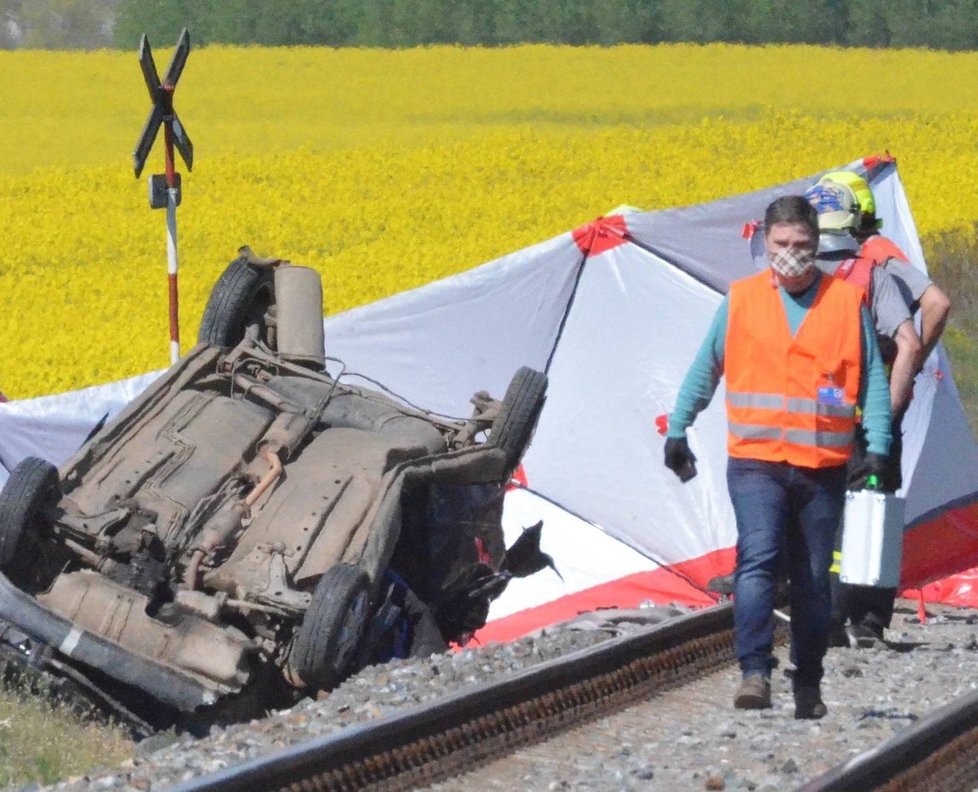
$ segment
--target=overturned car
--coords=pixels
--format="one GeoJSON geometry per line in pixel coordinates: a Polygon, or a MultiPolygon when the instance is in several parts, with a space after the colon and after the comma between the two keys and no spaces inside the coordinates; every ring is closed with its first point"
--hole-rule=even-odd
{"type": "Polygon", "coordinates": [[[506,551],[501,524],[503,492],[530,439],[545,399],[546,376],[528,368],[518,370],[501,401],[479,391],[470,419],[440,417],[406,405],[381,392],[340,382],[325,371],[321,282],[315,270],[257,257],[245,248],[217,282],[204,313],[197,346],[92,437],[60,469],[39,458],[26,458],[12,473],[0,498],[0,651],[31,666],[55,673],[147,731],[179,723],[251,717],[258,709],[286,704],[307,693],[332,687],[356,667],[398,656],[429,654],[465,640],[486,621],[489,603],[512,577],[534,573],[549,560],[539,550],[539,525],[506,551]]]}

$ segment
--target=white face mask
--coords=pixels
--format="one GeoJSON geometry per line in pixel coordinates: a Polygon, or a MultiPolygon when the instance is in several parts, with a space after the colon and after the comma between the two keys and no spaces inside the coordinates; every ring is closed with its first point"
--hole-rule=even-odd
{"type": "Polygon", "coordinates": [[[779,274],[787,278],[796,278],[808,272],[814,265],[814,255],[808,251],[803,251],[786,248],[772,254],[767,255],[773,269],[779,274]]]}

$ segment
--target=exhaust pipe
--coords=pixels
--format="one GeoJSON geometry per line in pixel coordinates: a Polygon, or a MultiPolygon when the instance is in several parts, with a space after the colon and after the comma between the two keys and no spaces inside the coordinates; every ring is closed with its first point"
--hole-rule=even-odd
{"type": "Polygon", "coordinates": [[[323,323],[323,296],[321,278],[316,270],[306,267],[282,264],[274,270],[274,281],[277,321],[277,348],[280,356],[290,362],[317,370],[325,368],[325,343],[323,323]]]}

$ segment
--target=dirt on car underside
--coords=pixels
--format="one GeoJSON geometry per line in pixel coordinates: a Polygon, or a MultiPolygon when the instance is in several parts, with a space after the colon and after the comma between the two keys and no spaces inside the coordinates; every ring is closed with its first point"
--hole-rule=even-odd
{"type": "Polygon", "coordinates": [[[537,525],[513,549],[504,547],[501,519],[504,490],[529,441],[545,400],[546,376],[527,368],[518,371],[501,401],[476,392],[470,419],[437,417],[377,391],[341,383],[323,370],[321,298],[309,301],[310,274],[286,263],[243,256],[228,267],[205,311],[201,342],[84,444],[61,468],[31,457],[16,468],[0,498],[0,649],[35,667],[56,671],[127,712],[145,693],[173,712],[192,714],[249,698],[257,687],[268,693],[255,699],[257,706],[280,704],[312,690],[331,687],[358,665],[462,642],[486,619],[489,602],[514,578],[545,567],[537,525]]]}

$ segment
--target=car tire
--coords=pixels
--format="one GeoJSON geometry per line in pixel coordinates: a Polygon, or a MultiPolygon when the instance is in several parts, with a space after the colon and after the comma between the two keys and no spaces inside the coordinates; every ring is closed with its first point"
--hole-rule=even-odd
{"type": "Polygon", "coordinates": [[[297,631],[288,661],[290,676],[295,676],[311,689],[324,690],[332,688],[342,680],[356,655],[370,615],[370,583],[367,574],[358,567],[348,564],[338,564],[326,570],[314,590],[310,604],[297,631]]]}
{"type": "Polygon", "coordinates": [[[499,448],[504,452],[508,470],[512,473],[518,465],[538,420],[546,399],[546,392],[548,379],[546,374],[527,367],[521,367],[515,374],[508,387],[503,399],[498,413],[490,429],[488,441],[490,445],[499,448]]]}
{"type": "MultiPolygon", "coordinates": [[[[212,290],[203,314],[198,334],[198,342],[225,348],[236,346],[243,339],[247,326],[254,321],[264,324],[263,316],[274,301],[274,274],[272,268],[249,263],[243,256],[230,263],[218,280],[212,290]]],[[[263,328],[262,339],[267,341],[267,328],[263,328]]]]}
{"type": "Polygon", "coordinates": [[[57,468],[51,463],[36,457],[26,457],[15,467],[0,493],[0,571],[6,574],[18,567],[25,539],[33,530],[39,509],[57,500],[60,490],[57,468]]]}

